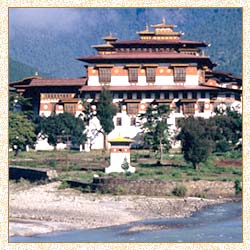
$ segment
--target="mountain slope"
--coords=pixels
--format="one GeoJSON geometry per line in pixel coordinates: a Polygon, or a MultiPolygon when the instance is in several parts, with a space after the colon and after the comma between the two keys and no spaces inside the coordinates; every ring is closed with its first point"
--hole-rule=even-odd
{"type": "Polygon", "coordinates": [[[79,77],[85,75],[85,71],[83,63],[76,60],[76,58],[96,53],[90,46],[102,43],[102,37],[107,35],[111,32],[120,39],[137,39],[137,31],[144,30],[146,23],[150,25],[160,23],[164,16],[167,23],[173,24],[177,25],[176,31],[180,31],[185,32],[184,39],[188,39],[204,41],[211,43],[211,47],[207,49],[206,53],[210,56],[211,60],[219,64],[216,70],[224,70],[241,76],[242,62],[242,10],[239,8],[105,8],[39,9],[27,9],[23,10],[16,8],[10,11],[10,49],[9,53],[12,58],[29,65],[33,65],[42,71],[47,72],[53,77],[79,77]]]}
{"type": "Polygon", "coordinates": [[[16,61],[11,58],[10,57],[9,64],[9,82],[17,81],[27,77],[32,76],[36,74],[36,72],[38,72],[40,76],[48,77],[48,74],[43,73],[39,72],[38,68],[35,68],[20,62],[16,61]]]}

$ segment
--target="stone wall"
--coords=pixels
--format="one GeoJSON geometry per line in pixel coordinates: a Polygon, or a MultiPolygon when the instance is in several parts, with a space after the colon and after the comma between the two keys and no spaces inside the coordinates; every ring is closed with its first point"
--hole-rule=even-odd
{"type": "Polygon", "coordinates": [[[44,181],[48,179],[50,180],[56,178],[57,176],[57,172],[54,170],[42,170],[38,169],[21,167],[17,166],[10,166],[9,169],[9,179],[14,180],[18,180],[22,178],[25,179],[29,180],[31,182],[40,181],[44,181]]]}
{"type": "Polygon", "coordinates": [[[205,198],[233,197],[235,195],[234,182],[212,181],[201,181],[175,182],[169,182],[153,180],[128,180],[120,178],[101,177],[93,179],[93,188],[102,192],[110,193],[125,194],[134,194],[154,196],[164,196],[171,195],[174,188],[178,186],[185,186],[187,190],[186,196],[193,196],[205,198]]]}

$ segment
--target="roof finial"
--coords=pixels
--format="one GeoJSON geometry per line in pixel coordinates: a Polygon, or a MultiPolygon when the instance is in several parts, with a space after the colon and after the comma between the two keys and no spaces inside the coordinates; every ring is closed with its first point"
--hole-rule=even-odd
{"type": "Polygon", "coordinates": [[[166,22],[165,17],[163,17],[162,20],[163,24],[167,23],[166,22]]]}
{"type": "Polygon", "coordinates": [[[110,37],[112,37],[112,32],[110,32],[110,37]]]}
{"type": "Polygon", "coordinates": [[[146,24],[146,31],[149,31],[149,27],[147,23],[146,24]]]}

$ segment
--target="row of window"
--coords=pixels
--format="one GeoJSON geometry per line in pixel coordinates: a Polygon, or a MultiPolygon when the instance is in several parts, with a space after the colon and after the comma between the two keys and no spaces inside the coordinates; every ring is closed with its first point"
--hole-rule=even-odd
{"type": "MultiPolygon", "coordinates": [[[[122,122],[122,118],[121,117],[117,117],[116,120],[116,126],[122,126],[123,125],[122,122]]],[[[135,126],[136,124],[136,118],[135,117],[131,117],[130,120],[130,126],[135,126]]]]}
{"type": "MultiPolygon", "coordinates": [[[[185,115],[194,115],[195,113],[195,103],[181,103],[176,105],[176,109],[175,112],[178,113],[183,113],[185,115]]],[[[198,112],[200,113],[204,113],[205,105],[205,103],[203,102],[198,102],[197,104],[198,108],[198,112]]]]}
{"type": "Polygon", "coordinates": [[[45,93],[47,94],[42,94],[44,99],[67,99],[72,98],[72,94],[68,93],[45,93]]]}
{"type": "MultiPolygon", "coordinates": [[[[107,67],[103,68],[99,68],[98,75],[99,73],[99,81],[102,83],[110,83],[111,81],[111,68],[107,67]]],[[[186,68],[184,67],[174,67],[174,81],[177,82],[185,82],[186,80],[186,68]]],[[[130,67],[132,68],[128,68],[128,79],[130,83],[134,83],[138,82],[138,68],[134,67],[130,67]]],[[[156,68],[154,67],[146,67],[146,81],[149,82],[155,82],[156,74],[156,68]]]]}
{"type": "MultiPolygon", "coordinates": [[[[188,103],[176,103],[175,113],[182,113],[186,115],[194,115],[195,113],[195,102],[192,102],[188,103]]],[[[127,114],[130,115],[137,115],[139,112],[139,104],[137,103],[128,103],[127,106],[127,114]]],[[[204,102],[197,102],[198,110],[199,113],[204,113],[204,109],[205,105],[204,102]]]]}
{"type": "MultiPolygon", "coordinates": [[[[154,91],[156,92],[148,91],[140,91],[134,92],[130,91],[126,92],[122,91],[118,91],[114,93],[113,94],[113,98],[118,99],[146,99],[144,98],[153,99],[174,99],[178,98],[179,99],[191,99],[208,98],[217,97],[217,94],[213,94],[208,92],[203,91],[199,92],[191,91],[186,92],[180,91],[154,91]]],[[[87,99],[91,98],[92,99],[99,99],[99,93],[91,92],[85,94],[84,98],[87,99]]],[[[229,94],[224,97],[231,98],[229,97],[234,98],[235,96],[234,94],[229,94]]]]}
{"type": "MultiPolygon", "coordinates": [[[[76,104],[70,103],[64,103],[63,107],[63,111],[68,113],[75,114],[76,112],[76,104]]],[[[51,113],[54,114],[56,113],[56,105],[58,104],[54,103],[51,103],[51,113]]]]}
{"type": "Polygon", "coordinates": [[[135,48],[118,48],[115,50],[122,52],[176,52],[176,50],[172,48],[157,48],[159,47],[153,48],[143,48],[139,47],[137,48],[133,47],[135,48]]]}
{"type": "MultiPolygon", "coordinates": [[[[177,105],[176,108],[175,112],[178,113],[182,113],[185,115],[194,115],[195,113],[195,103],[182,103],[181,105],[177,105]]],[[[139,110],[139,106],[140,105],[131,103],[127,105],[127,111],[128,115],[134,115],[138,114],[139,110]]],[[[205,103],[203,102],[199,102],[197,103],[198,109],[198,113],[204,113],[205,103]]],[[[121,126],[123,125],[121,117],[117,117],[116,120],[116,126],[121,126]]],[[[135,126],[136,124],[136,119],[135,117],[131,117],[130,120],[130,126],[135,126]]]]}

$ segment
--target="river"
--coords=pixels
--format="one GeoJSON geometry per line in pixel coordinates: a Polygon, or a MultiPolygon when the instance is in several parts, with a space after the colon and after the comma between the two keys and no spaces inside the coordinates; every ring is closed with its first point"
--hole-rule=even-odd
{"type": "Polygon", "coordinates": [[[14,236],[10,238],[10,242],[242,242],[242,202],[234,202],[213,206],[194,213],[190,218],[164,219],[145,220],[124,225],[88,230],[78,230],[66,232],[57,232],[27,237],[14,236]],[[146,228],[149,230],[141,230],[146,228]]]}

